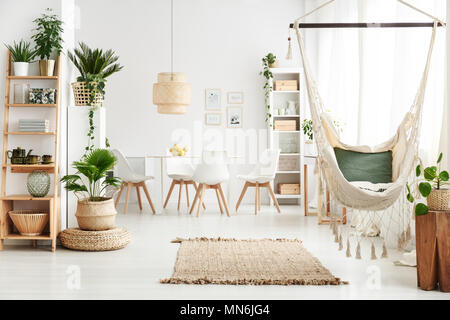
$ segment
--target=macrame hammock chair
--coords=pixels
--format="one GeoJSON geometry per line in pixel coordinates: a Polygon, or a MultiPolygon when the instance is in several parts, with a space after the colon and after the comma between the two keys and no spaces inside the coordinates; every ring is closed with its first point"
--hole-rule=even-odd
{"type": "MultiPolygon", "coordinates": [[[[334,200],[341,205],[354,210],[362,210],[365,216],[359,223],[364,225],[359,227],[360,232],[355,232],[355,228],[346,232],[343,225],[338,225],[338,218],[334,213],[331,217],[330,224],[335,236],[335,242],[339,242],[339,249],[343,249],[344,236],[347,236],[347,256],[351,256],[350,245],[350,240],[356,237],[356,258],[361,258],[361,251],[360,244],[363,237],[371,243],[371,258],[376,260],[375,241],[374,237],[379,233],[370,234],[369,230],[374,223],[380,223],[381,219],[377,212],[389,209],[388,234],[391,223],[395,221],[400,226],[397,230],[397,238],[398,249],[403,249],[411,238],[410,224],[412,209],[405,199],[405,185],[410,178],[415,164],[419,161],[418,154],[419,134],[421,123],[425,91],[430,67],[430,63],[438,24],[446,25],[442,21],[400,0],[399,2],[424,14],[433,18],[434,22],[426,63],[417,93],[410,109],[405,115],[394,136],[384,143],[374,146],[351,146],[341,141],[332,120],[324,109],[323,104],[306,55],[303,39],[299,26],[301,20],[336,0],[331,0],[299,18],[294,23],[301,55],[306,86],[308,94],[314,137],[318,152],[317,163],[319,178],[319,190],[323,190],[324,184],[328,187],[334,200]],[[337,148],[364,153],[374,153],[392,151],[393,158],[392,165],[392,183],[384,184],[374,184],[365,181],[359,182],[348,182],[339,168],[334,149],[337,148]]],[[[382,257],[387,257],[386,240],[382,239],[382,257]]]]}

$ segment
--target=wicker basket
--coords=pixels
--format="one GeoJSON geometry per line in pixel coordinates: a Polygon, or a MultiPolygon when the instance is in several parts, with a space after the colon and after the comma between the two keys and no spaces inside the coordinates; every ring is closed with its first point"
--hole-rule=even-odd
{"type": "Polygon", "coordinates": [[[75,215],[80,229],[85,230],[95,231],[108,230],[114,228],[115,224],[115,217],[117,213],[116,208],[115,210],[114,200],[111,198],[103,201],[97,201],[79,200],[77,206],[77,210],[75,215]]]}
{"type": "Polygon", "coordinates": [[[32,210],[12,210],[14,211],[9,211],[9,215],[15,226],[18,230],[21,235],[28,236],[35,236],[40,235],[47,224],[49,218],[49,214],[40,211],[32,210]]]}
{"type": "MultiPolygon", "coordinates": [[[[92,104],[89,104],[90,98],[90,91],[87,87],[85,82],[75,82],[71,84],[73,89],[75,104],[77,106],[102,106],[104,99],[104,98],[100,93],[96,93],[95,96],[94,100],[92,104]]],[[[91,83],[95,85],[95,82],[91,82],[91,83]]]]}
{"type": "Polygon", "coordinates": [[[442,189],[438,190],[432,190],[428,197],[427,198],[427,204],[429,208],[430,211],[443,211],[450,210],[450,189],[442,189]]]}
{"type": "Polygon", "coordinates": [[[85,231],[73,228],[62,231],[59,236],[60,236],[61,243],[64,247],[75,250],[88,251],[104,251],[115,250],[123,248],[130,242],[130,233],[124,228],[120,227],[104,231],[85,231]]]}

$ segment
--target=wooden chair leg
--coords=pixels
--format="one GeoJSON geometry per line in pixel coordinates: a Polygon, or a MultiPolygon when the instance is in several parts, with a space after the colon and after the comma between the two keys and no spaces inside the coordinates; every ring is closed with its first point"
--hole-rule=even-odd
{"type": "Polygon", "coordinates": [[[246,182],[243,188],[240,196],[238,201],[236,205],[236,212],[237,212],[240,205],[247,190],[249,186],[249,182],[246,182]]]}
{"type": "Polygon", "coordinates": [[[180,180],[179,189],[178,202],[177,209],[178,213],[180,210],[181,200],[182,190],[184,183],[184,181],[182,180],[180,180]]]}
{"type": "Polygon", "coordinates": [[[4,240],[2,239],[0,239],[0,251],[3,250],[4,242],[4,240]]]}
{"type": "Polygon", "coordinates": [[[126,185],[122,182],[120,189],[115,201],[115,206],[116,208],[118,203],[124,188],[124,185],[126,185]]]}
{"type": "Polygon", "coordinates": [[[127,213],[128,205],[130,194],[131,189],[132,187],[132,183],[127,183],[127,187],[126,200],[124,210],[124,214],[126,214],[127,213]]]}
{"type": "Polygon", "coordinates": [[[150,195],[146,186],[145,181],[141,183],[141,185],[143,188],[144,192],[146,195],[148,201],[152,210],[153,214],[157,213],[156,212],[152,201],[150,195]]]}
{"type": "Polygon", "coordinates": [[[225,208],[225,210],[227,214],[228,217],[230,217],[230,215],[226,199],[223,192],[222,188],[220,184],[218,184],[218,186],[219,192],[222,198],[222,202],[225,208]]]}
{"type": "Polygon", "coordinates": [[[163,208],[167,208],[166,207],[170,198],[172,192],[176,184],[176,181],[174,180],[172,180],[172,183],[168,192],[166,199],[164,203],[163,208]]]}
{"type": "Polygon", "coordinates": [[[200,190],[199,201],[197,212],[197,217],[199,217],[201,212],[202,204],[204,200],[204,197],[206,189],[206,184],[201,184],[199,187],[200,190]]]}
{"type": "Polygon", "coordinates": [[[194,183],[194,187],[196,191],[193,201],[192,205],[189,211],[189,214],[193,214],[192,213],[194,209],[200,194],[201,188],[199,187],[194,183]]]}
{"type": "Polygon", "coordinates": [[[135,187],[136,189],[137,197],[140,210],[142,212],[143,207],[142,206],[141,196],[140,192],[139,185],[136,185],[135,187]]]}
{"type": "Polygon", "coordinates": [[[258,188],[258,212],[260,212],[261,208],[261,185],[259,185],[258,188]]]}
{"type": "Polygon", "coordinates": [[[187,206],[188,210],[190,206],[189,199],[189,193],[188,188],[189,190],[188,186],[190,185],[186,184],[185,183],[186,196],[187,206]]]}
{"type": "Polygon", "coordinates": [[[281,213],[281,212],[278,201],[277,200],[273,190],[270,184],[271,183],[267,183],[267,185],[266,186],[270,194],[275,205],[277,209],[277,212],[280,213],[281,213]]]}
{"type": "Polygon", "coordinates": [[[221,214],[225,213],[223,212],[223,208],[221,202],[219,193],[218,189],[215,189],[216,195],[217,198],[220,211],[221,214]]]}
{"type": "MultiPolygon", "coordinates": [[[[196,182],[193,182],[194,188],[197,193],[198,188],[196,182]]],[[[206,208],[206,207],[204,203],[202,205],[205,210],[206,208]]]]}
{"type": "Polygon", "coordinates": [[[258,207],[259,191],[259,185],[257,182],[255,185],[255,205],[254,210],[256,216],[258,212],[258,207]]]}

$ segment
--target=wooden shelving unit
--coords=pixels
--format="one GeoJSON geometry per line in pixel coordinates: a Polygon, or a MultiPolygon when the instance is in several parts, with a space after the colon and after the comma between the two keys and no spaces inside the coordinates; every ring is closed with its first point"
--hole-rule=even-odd
{"type": "MultiPolygon", "coordinates": [[[[278,183],[298,183],[302,186],[302,174],[299,168],[303,168],[303,135],[300,129],[302,117],[302,108],[303,110],[301,90],[285,91],[274,91],[270,95],[269,99],[270,107],[270,111],[272,115],[268,128],[268,143],[270,148],[281,148],[280,160],[281,158],[295,159],[298,167],[294,170],[281,170],[277,169],[276,176],[272,183],[272,187],[275,192],[275,195],[280,204],[292,204],[296,205],[301,204],[302,193],[294,195],[282,195],[278,193],[278,183]],[[274,130],[274,120],[295,120],[297,123],[297,130],[293,131],[282,131],[274,130]],[[287,101],[295,101],[298,105],[297,114],[279,115],[274,109],[287,106],[287,101]],[[295,141],[295,150],[286,150],[282,143],[288,140],[295,141]]],[[[273,68],[271,71],[273,75],[273,80],[297,80],[301,89],[301,68],[273,68]]],[[[272,81],[271,85],[274,86],[272,81]]]]}
{"type": "Polygon", "coordinates": [[[58,139],[59,135],[60,85],[61,61],[59,56],[56,65],[56,75],[52,76],[15,76],[11,75],[11,54],[8,52],[6,75],[3,136],[2,171],[1,191],[0,196],[0,250],[3,250],[4,239],[25,240],[33,240],[33,245],[36,246],[36,240],[51,240],[51,250],[55,252],[56,246],[56,239],[60,229],[59,198],[58,190],[59,180],[59,143],[58,139]],[[34,165],[16,164],[9,164],[7,159],[8,139],[10,135],[27,136],[49,136],[53,137],[54,149],[54,163],[50,164],[38,164],[34,165]],[[11,81],[15,80],[51,80],[56,81],[56,87],[57,91],[56,100],[56,104],[15,104],[10,102],[11,81]],[[55,108],[55,131],[51,132],[25,132],[9,131],[10,108],[55,108]],[[34,170],[44,170],[48,173],[53,174],[53,194],[38,198],[26,194],[20,195],[6,195],[7,179],[9,173],[29,173],[34,170]],[[18,202],[23,203],[23,201],[28,202],[26,206],[33,206],[33,204],[47,205],[49,216],[49,222],[42,235],[36,236],[22,236],[16,231],[10,218],[8,212],[16,208],[18,202]]]}

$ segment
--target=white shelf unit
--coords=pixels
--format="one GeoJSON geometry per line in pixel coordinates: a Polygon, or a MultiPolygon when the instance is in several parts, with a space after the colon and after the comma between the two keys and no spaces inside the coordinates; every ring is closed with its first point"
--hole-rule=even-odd
{"type": "Polygon", "coordinates": [[[272,91],[269,98],[270,110],[272,116],[268,125],[268,143],[271,148],[277,148],[281,149],[280,160],[285,159],[295,159],[296,163],[295,168],[290,170],[277,170],[276,176],[272,184],[273,189],[280,204],[287,204],[300,205],[303,197],[303,170],[304,164],[303,153],[304,137],[301,131],[301,123],[303,116],[303,95],[301,74],[302,76],[301,67],[297,68],[275,68],[271,69],[273,76],[272,87],[274,87],[274,81],[279,80],[297,80],[299,85],[299,90],[293,91],[272,91]],[[278,183],[295,183],[300,184],[300,195],[282,195],[278,193],[278,183]],[[297,124],[297,131],[278,131],[274,130],[274,120],[296,120],[297,124]],[[297,104],[297,114],[293,115],[281,115],[275,114],[275,110],[280,107],[284,108],[288,106],[288,101],[295,101],[297,104]]]}

